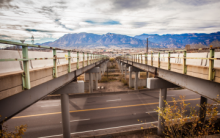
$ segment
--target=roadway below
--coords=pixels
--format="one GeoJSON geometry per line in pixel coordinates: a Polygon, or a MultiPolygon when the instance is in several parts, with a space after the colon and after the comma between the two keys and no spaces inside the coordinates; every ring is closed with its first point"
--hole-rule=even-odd
{"type": "MultiPolygon", "coordinates": [[[[157,109],[159,100],[159,90],[153,90],[151,91],[128,94],[110,95],[89,97],[79,98],[70,98],[69,107],[70,105],[70,115],[71,133],[78,132],[101,129],[105,129],[113,127],[117,127],[136,124],[154,122],[158,120],[158,115],[155,109],[157,109]]],[[[26,138],[45,137],[49,136],[54,137],[58,135],[62,134],[62,124],[60,100],[43,100],[34,104],[28,108],[21,112],[5,123],[8,127],[8,130],[14,130],[15,127],[23,124],[27,124],[28,128],[23,137],[26,138]]],[[[179,100],[179,95],[184,95],[187,102],[188,102],[193,106],[200,103],[200,95],[185,89],[180,90],[168,90],[167,95],[167,101],[172,101],[172,96],[179,100]]],[[[209,99],[208,102],[212,102],[209,99]]]]}

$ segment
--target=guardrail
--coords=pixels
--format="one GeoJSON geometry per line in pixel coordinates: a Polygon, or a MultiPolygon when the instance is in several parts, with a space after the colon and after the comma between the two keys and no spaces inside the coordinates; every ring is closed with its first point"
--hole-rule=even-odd
{"type": "Polygon", "coordinates": [[[220,47],[214,47],[210,46],[209,48],[199,48],[197,49],[181,50],[168,51],[153,53],[153,52],[149,54],[150,53],[138,54],[127,55],[119,57],[121,60],[125,60],[135,62],[144,64],[149,65],[148,62],[148,55],[150,55],[151,62],[150,65],[153,66],[154,66],[154,60],[152,59],[156,58],[158,59],[157,63],[157,67],[160,68],[161,68],[161,58],[166,58],[168,59],[167,66],[167,70],[171,70],[171,64],[170,59],[174,58],[177,59],[183,59],[182,68],[182,74],[187,74],[187,69],[186,60],[189,59],[202,59],[209,60],[209,64],[208,68],[209,68],[208,76],[208,80],[213,81],[215,77],[214,61],[216,60],[220,60],[220,58],[215,58],[215,49],[220,49],[220,47]],[[197,51],[200,50],[209,50],[209,58],[195,57],[187,57],[187,52],[197,51]],[[171,53],[177,53],[181,52],[183,53],[183,57],[171,57],[171,53]],[[161,57],[160,53],[164,53],[167,54],[167,57],[161,57]],[[144,63],[143,59],[143,55],[144,55],[145,63],[144,63]],[[157,56],[154,56],[154,54],[157,54],[157,56]]]}
{"type": "MultiPolygon", "coordinates": [[[[57,72],[57,60],[60,59],[68,59],[68,72],[71,72],[71,59],[73,58],[77,58],[76,69],[79,69],[79,51],[68,49],[62,49],[54,47],[43,46],[39,45],[28,44],[15,42],[3,40],[0,40],[0,43],[4,44],[8,44],[18,46],[22,46],[22,52],[23,58],[17,59],[19,58],[9,59],[0,59],[0,62],[11,61],[23,61],[23,68],[24,72],[22,74],[22,79],[23,89],[31,89],[30,80],[29,61],[32,60],[44,60],[53,59],[53,78],[57,78],[58,77],[57,72]],[[49,49],[53,50],[53,58],[46,58],[48,57],[42,58],[28,58],[28,47],[41,48],[45,49],[49,49]],[[67,51],[68,52],[68,56],[66,57],[57,57],[57,50],[67,51]],[[71,57],[71,52],[76,52],[77,56],[75,57],[71,57]]],[[[84,61],[85,63],[85,54],[87,54],[87,65],[89,65],[95,62],[97,62],[103,59],[105,59],[108,57],[104,55],[95,54],[91,53],[87,53],[81,52],[83,55],[83,67],[85,66],[84,61]]]]}

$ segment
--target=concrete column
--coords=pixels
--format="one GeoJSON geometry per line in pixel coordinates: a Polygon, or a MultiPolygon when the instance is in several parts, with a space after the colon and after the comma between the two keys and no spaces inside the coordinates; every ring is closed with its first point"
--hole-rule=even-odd
{"type": "Polygon", "coordinates": [[[93,93],[93,73],[89,73],[89,93],[93,93]]]}
{"type": "Polygon", "coordinates": [[[125,80],[126,78],[127,72],[127,68],[125,64],[124,70],[125,68],[125,80]]]}
{"type": "MultiPolygon", "coordinates": [[[[167,96],[167,88],[162,88],[161,90],[160,88],[159,99],[159,106],[160,110],[165,108],[165,104],[164,100],[166,100],[167,96]]],[[[164,130],[164,126],[165,120],[162,118],[161,117],[159,113],[158,115],[158,132],[157,130],[158,134],[159,135],[163,135],[164,130]]]]}
{"type": "Polygon", "coordinates": [[[132,83],[131,85],[132,81],[132,71],[129,71],[129,85],[130,89],[131,87],[132,83]]]}
{"type": "Polygon", "coordinates": [[[123,65],[122,63],[121,70],[123,76],[123,65]]]}
{"type": "Polygon", "coordinates": [[[63,132],[63,136],[64,138],[68,138],[72,137],[70,135],[70,124],[69,109],[69,95],[67,94],[61,94],[61,104],[62,118],[63,132]]]}
{"type": "Polygon", "coordinates": [[[98,84],[98,75],[100,74],[96,73],[95,74],[95,90],[97,90],[98,84]]]}
{"type": "Polygon", "coordinates": [[[135,72],[135,76],[134,85],[134,90],[138,90],[138,72],[135,72]]]}
{"type": "Polygon", "coordinates": [[[149,75],[148,77],[149,73],[147,71],[146,73],[146,89],[147,87],[148,81],[149,75]]]}
{"type": "Polygon", "coordinates": [[[140,76],[141,72],[138,72],[138,77],[140,80],[140,76]]]}
{"type": "Polygon", "coordinates": [[[200,103],[200,121],[203,122],[205,121],[206,113],[207,97],[206,99],[205,97],[201,96],[200,103]]]}

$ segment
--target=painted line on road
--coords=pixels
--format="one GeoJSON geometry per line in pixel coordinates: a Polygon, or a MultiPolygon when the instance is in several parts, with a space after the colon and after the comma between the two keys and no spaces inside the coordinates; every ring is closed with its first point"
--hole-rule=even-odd
{"type": "Polygon", "coordinates": [[[40,106],[42,107],[46,107],[57,106],[61,106],[59,105],[46,105],[44,106],[40,106]]]}
{"type": "Polygon", "coordinates": [[[113,100],[106,100],[106,102],[110,102],[117,101],[121,101],[121,99],[115,99],[113,100]]]}
{"type": "MultiPolygon", "coordinates": [[[[76,120],[72,120],[69,122],[74,122],[83,121],[90,120],[90,118],[86,119],[82,119],[76,120]]],[[[62,123],[61,121],[60,123],[62,123]]]]}
{"type": "Polygon", "coordinates": [[[148,111],[150,112],[145,112],[148,113],[154,113],[158,111],[148,111]]]}
{"type": "MultiPolygon", "coordinates": [[[[134,107],[139,106],[152,105],[159,104],[159,102],[154,102],[156,103],[150,103],[140,104],[132,105],[118,106],[112,107],[98,108],[88,109],[78,110],[70,111],[70,113],[77,112],[93,111],[100,110],[115,109],[119,108],[123,108],[134,107]]],[[[53,113],[37,114],[33,115],[21,116],[14,117],[11,119],[22,118],[30,117],[43,116],[48,115],[61,114],[61,112],[53,112],[53,113]]],[[[196,99],[191,99],[185,100],[183,101],[190,101],[200,100],[200,98],[194,98],[196,99]]],[[[168,101],[168,103],[172,103],[174,101],[168,101]]],[[[182,101],[184,100],[176,100],[178,102],[182,101]]]]}
{"type": "MultiPolygon", "coordinates": [[[[101,129],[92,130],[77,132],[71,133],[71,135],[83,133],[90,132],[100,131],[103,130],[116,129],[126,127],[131,127],[141,125],[153,124],[158,123],[158,121],[154,121],[154,122],[143,123],[137,124],[128,125],[116,127],[105,128],[101,129]]],[[[50,136],[38,137],[41,138],[47,138],[59,136],[62,136],[64,134],[57,134],[59,135],[54,135],[50,136]]]]}

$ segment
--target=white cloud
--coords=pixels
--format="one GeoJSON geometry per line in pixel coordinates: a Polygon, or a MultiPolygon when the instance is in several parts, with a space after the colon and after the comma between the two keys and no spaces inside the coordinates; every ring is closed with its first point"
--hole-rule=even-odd
{"type": "Polygon", "coordinates": [[[54,40],[62,36],[66,33],[73,33],[86,32],[91,33],[104,34],[109,32],[114,33],[124,34],[132,36],[144,33],[156,33],[160,34],[177,33],[208,33],[220,31],[220,14],[218,14],[220,11],[220,1],[216,0],[211,1],[207,0],[188,0],[184,1],[180,0],[151,0],[147,2],[143,0],[92,0],[56,1],[52,0],[40,1],[13,1],[3,1],[0,4],[0,30],[1,28],[0,39],[19,40],[24,38],[29,39],[33,34],[36,39],[36,42],[44,42],[50,40],[54,40]],[[36,31],[26,31],[31,29],[36,31]]]}

